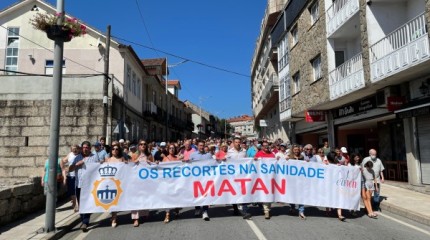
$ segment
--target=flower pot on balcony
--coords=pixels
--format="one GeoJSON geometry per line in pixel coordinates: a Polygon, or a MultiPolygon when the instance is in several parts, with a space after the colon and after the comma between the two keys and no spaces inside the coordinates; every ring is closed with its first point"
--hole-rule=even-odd
{"type": "Polygon", "coordinates": [[[70,29],[64,30],[62,26],[56,25],[51,25],[53,26],[49,26],[46,30],[47,37],[52,40],[61,39],[65,42],[67,42],[71,41],[71,38],[70,29]]]}

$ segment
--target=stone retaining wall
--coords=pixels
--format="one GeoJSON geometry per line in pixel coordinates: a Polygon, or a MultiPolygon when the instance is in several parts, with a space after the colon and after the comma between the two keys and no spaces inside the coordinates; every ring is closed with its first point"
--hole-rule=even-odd
{"type": "MultiPolygon", "coordinates": [[[[51,114],[50,100],[0,100],[0,152],[2,153],[0,157],[0,180],[4,178],[10,178],[23,179],[37,177],[41,176],[45,162],[48,157],[49,151],[50,120],[51,114]]],[[[102,100],[81,100],[63,100],[61,108],[59,147],[59,156],[64,157],[70,150],[71,144],[78,144],[87,139],[93,143],[102,135],[102,127],[103,107],[102,100]]]]}

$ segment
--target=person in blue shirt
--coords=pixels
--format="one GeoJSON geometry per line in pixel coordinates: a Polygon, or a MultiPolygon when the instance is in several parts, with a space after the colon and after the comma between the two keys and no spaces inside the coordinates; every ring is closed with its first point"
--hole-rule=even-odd
{"type": "Polygon", "coordinates": [[[254,140],[253,145],[250,146],[246,153],[246,156],[249,157],[254,158],[255,154],[258,152],[257,144],[258,146],[258,140],[254,140]]]}
{"type": "Polygon", "coordinates": [[[103,149],[101,144],[100,142],[96,142],[94,145],[94,151],[91,153],[96,156],[97,156],[98,160],[103,162],[108,156],[108,154],[105,149],[103,149]]]}

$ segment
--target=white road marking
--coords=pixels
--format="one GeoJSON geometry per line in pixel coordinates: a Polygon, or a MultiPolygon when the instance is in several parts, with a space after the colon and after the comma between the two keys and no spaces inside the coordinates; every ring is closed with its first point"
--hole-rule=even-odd
{"type": "Polygon", "coordinates": [[[387,215],[380,213],[378,213],[378,216],[382,216],[396,222],[406,226],[423,233],[430,236],[430,232],[426,230],[420,228],[412,225],[403,221],[397,219],[387,215]]]}
{"type": "Polygon", "coordinates": [[[257,226],[252,220],[246,220],[246,221],[255,234],[259,240],[267,240],[267,239],[263,234],[259,228],[257,226]]]}

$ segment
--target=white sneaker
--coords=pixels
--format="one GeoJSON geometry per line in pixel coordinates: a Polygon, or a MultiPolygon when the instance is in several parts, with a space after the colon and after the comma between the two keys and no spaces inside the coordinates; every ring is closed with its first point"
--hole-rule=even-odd
{"type": "Polygon", "coordinates": [[[210,219],[208,215],[207,211],[204,211],[202,215],[202,219],[206,221],[209,221],[210,219]]]}
{"type": "Polygon", "coordinates": [[[194,214],[196,217],[201,215],[201,209],[195,209],[195,214],[194,214]]]}

